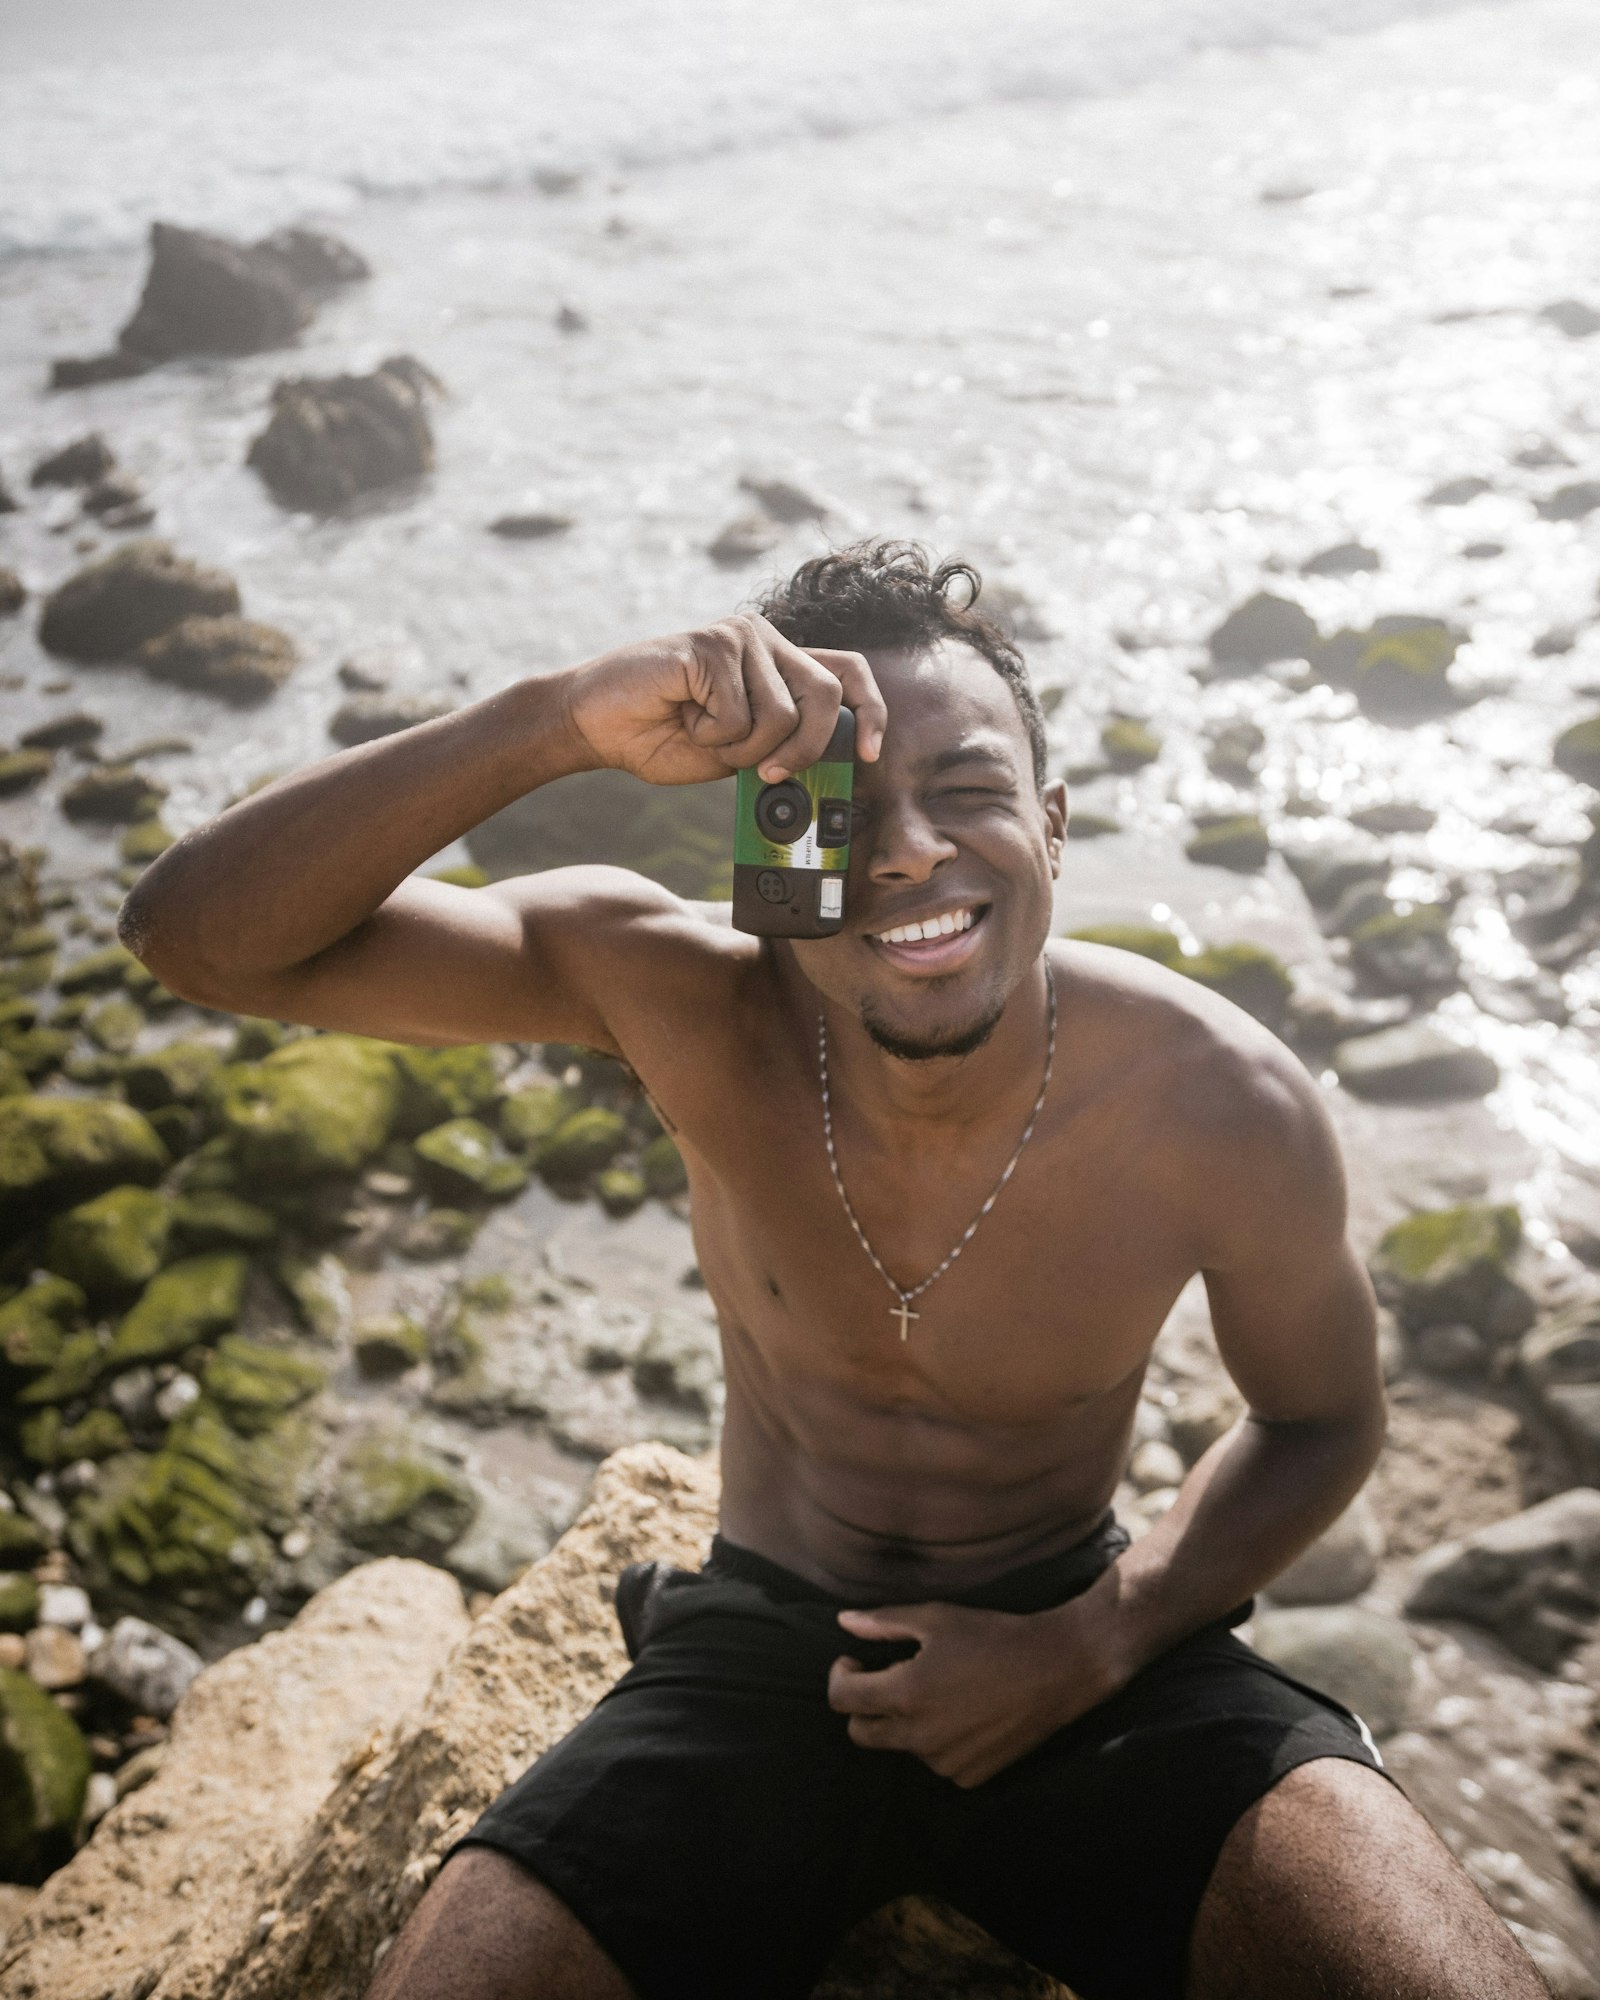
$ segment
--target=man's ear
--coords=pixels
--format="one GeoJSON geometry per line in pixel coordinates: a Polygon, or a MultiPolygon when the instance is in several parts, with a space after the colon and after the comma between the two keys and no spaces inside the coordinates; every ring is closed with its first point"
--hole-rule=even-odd
{"type": "Polygon", "coordinates": [[[1059,878],[1063,847],[1069,815],[1067,788],[1063,780],[1058,779],[1048,782],[1040,795],[1046,818],[1048,844],[1053,878],[1059,878]]]}

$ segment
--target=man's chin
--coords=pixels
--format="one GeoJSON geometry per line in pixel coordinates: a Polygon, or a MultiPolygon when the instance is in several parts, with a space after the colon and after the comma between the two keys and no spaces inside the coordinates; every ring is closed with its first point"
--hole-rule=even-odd
{"type": "Polygon", "coordinates": [[[862,1003],[860,1017],[864,1030],[877,1047],[897,1059],[911,1063],[966,1056],[982,1046],[991,1036],[1004,1013],[1004,1001],[965,1022],[919,1026],[891,1020],[870,999],[862,1003]]]}

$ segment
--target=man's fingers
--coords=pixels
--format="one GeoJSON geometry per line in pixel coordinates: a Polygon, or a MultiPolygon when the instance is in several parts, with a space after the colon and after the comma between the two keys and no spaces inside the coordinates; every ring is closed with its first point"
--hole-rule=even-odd
{"type": "Polygon", "coordinates": [[[905,1707],[912,1691],[908,1686],[908,1670],[915,1662],[901,1662],[884,1669],[869,1672],[847,1656],[834,1661],[829,1675],[828,1692],[830,1705],[838,1712],[855,1715],[886,1715],[899,1712],[905,1707]]]}
{"type": "Polygon", "coordinates": [[[855,1636],[873,1639],[910,1639],[922,1643],[929,1635],[933,1615],[931,1606],[895,1606],[868,1610],[846,1609],[838,1613],[838,1623],[855,1636]]]}
{"type": "Polygon", "coordinates": [[[811,648],[811,657],[830,671],[841,683],[843,703],[855,714],[857,754],[863,761],[872,762],[878,757],[887,723],[886,705],[868,662],[861,653],[834,649],[811,648]]]}
{"type": "Polygon", "coordinates": [[[769,627],[768,655],[774,670],[784,683],[797,710],[797,723],[790,735],[767,752],[760,763],[760,775],[769,782],[777,782],[819,760],[833,734],[844,693],[839,677],[806,651],[789,643],[769,627]]]}
{"type": "Polygon", "coordinates": [[[853,1715],[848,1726],[849,1738],[859,1747],[883,1750],[897,1750],[910,1748],[906,1735],[906,1726],[902,1718],[864,1715],[853,1715]]]}

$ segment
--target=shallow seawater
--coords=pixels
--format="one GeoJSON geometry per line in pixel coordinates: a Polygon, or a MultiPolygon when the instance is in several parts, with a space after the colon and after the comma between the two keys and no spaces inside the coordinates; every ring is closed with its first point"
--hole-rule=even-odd
{"type": "MultiPolygon", "coordinates": [[[[1600,520],[1551,522],[1536,507],[1559,484],[1600,475],[1599,340],[1568,339],[1539,310],[1558,298],[1600,299],[1598,26],[1576,0],[1465,9],[1303,48],[1205,49],[1121,95],[970,103],[619,171],[613,160],[560,195],[520,186],[327,198],[338,228],[371,259],[376,276],[327,308],[293,353],[171,366],[143,379],[52,398],[40,389],[49,357],[103,345],[137,295],[142,257],[117,245],[0,259],[0,464],[18,489],[35,454],[89,427],[103,429],[158,503],[157,533],[239,575],[248,610],[293,632],[306,664],[268,708],[239,716],[120,668],[64,670],[38,653],[29,615],[0,629],[6,736],[79,702],[106,716],[111,748],[177,731],[196,751],[153,760],[186,827],[251,782],[324,753],[341,659],[381,654],[404,681],[466,698],[640,634],[719,616],[833,534],[905,533],[971,556],[1032,606],[1027,649],[1042,685],[1062,690],[1051,728],[1059,768],[1088,764],[1108,716],[1144,716],[1165,739],[1157,765],[1082,785],[1078,801],[1126,830],[1067,850],[1062,924],[1151,915],[1199,941],[1257,938],[1323,984],[1343,979],[1281,858],[1254,878],[1191,865],[1181,853],[1195,813],[1247,805],[1285,842],[1349,839],[1347,813],[1393,797],[1435,809],[1431,831],[1383,837],[1416,901],[1450,895],[1470,989],[1445,1003],[1501,1060],[1507,1081],[1483,1109],[1454,1114],[1455,1145],[1483,1150],[1497,1192],[1520,1185],[1538,1223],[1569,1167],[1600,1170],[1600,975],[1583,962],[1563,974],[1567,1023],[1520,1018],[1509,995],[1534,969],[1508,923],[1500,877],[1566,856],[1587,831],[1589,795],[1550,767],[1550,743],[1600,692],[1595,596],[1600,520]],[[279,375],[365,366],[396,350],[415,352],[443,379],[437,472],[420,489],[331,523],[282,513],[241,463],[279,375]],[[1390,612],[1426,612],[1467,629],[1454,678],[1478,698],[1449,719],[1401,729],[1362,718],[1350,696],[1279,669],[1241,681],[1203,679],[1204,637],[1230,607],[1262,586],[1298,599],[1326,631],[1390,612]],[[705,545],[747,502],[737,475],[768,465],[805,480],[834,510],[747,569],[718,568],[705,545]],[[1266,732],[1257,779],[1241,789],[1207,770],[1206,733],[1238,717],[1266,732]],[[570,535],[519,545],[486,534],[491,517],[534,503],[575,515],[570,535]],[[1346,577],[1301,576],[1307,557],[1352,538],[1379,551],[1381,569],[1346,577]],[[1423,504],[1438,484],[1477,474],[1491,489],[1458,507],[1423,504]],[[1539,658],[1534,640],[1572,626],[1572,650],[1539,658]],[[563,302],[589,317],[586,334],[557,329],[563,302]],[[1542,442],[1570,463],[1517,464],[1542,442]]],[[[38,499],[0,522],[0,557],[42,591],[106,537],[38,499]]],[[[106,868],[110,848],[57,816],[52,788],[0,806],[0,832],[46,843],[69,874],[106,868]]],[[[1358,1111],[1355,1124],[1410,1159],[1405,1114],[1358,1111]]],[[[291,182],[263,223],[301,214],[291,182]]]]}

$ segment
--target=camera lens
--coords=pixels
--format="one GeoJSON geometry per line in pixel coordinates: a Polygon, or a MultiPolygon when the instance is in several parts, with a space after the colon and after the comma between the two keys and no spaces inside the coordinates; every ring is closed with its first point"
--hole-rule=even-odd
{"type": "Polygon", "coordinates": [[[804,786],[791,779],[766,787],[757,795],[753,811],[757,828],[768,841],[778,845],[789,845],[801,838],[812,822],[812,800],[804,786]]]}

